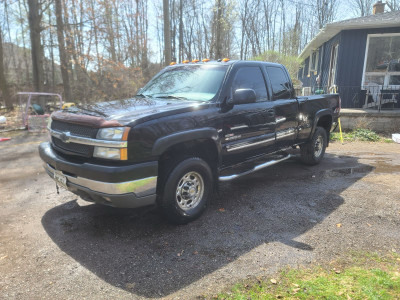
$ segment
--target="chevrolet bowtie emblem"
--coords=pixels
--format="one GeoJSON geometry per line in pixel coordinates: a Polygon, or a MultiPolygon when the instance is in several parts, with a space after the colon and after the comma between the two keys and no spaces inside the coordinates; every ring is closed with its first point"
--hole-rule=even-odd
{"type": "Polygon", "coordinates": [[[60,136],[61,141],[65,143],[69,143],[70,141],[69,142],[70,138],[70,132],[63,132],[60,136]]]}

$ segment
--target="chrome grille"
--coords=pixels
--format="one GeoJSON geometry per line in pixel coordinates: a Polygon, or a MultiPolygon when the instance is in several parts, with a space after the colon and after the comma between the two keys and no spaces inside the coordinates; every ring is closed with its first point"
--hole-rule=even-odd
{"type": "Polygon", "coordinates": [[[54,120],[52,123],[51,128],[58,131],[63,132],[69,132],[74,135],[91,138],[96,138],[97,133],[98,129],[97,128],[93,128],[86,126],[75,124],[66,123],[54,120]]]}
{"type": "MultiPolygon", "coordinates": [[[[51,125],[51,129],[61,132],[69,132],[73,135],[83,137],[92,138],[96,138],[97,133],[98,129],[76,124],[65,123],[59,121],[53,120],[51,125]]],[[[52,142],[56,149],[57,150],[62,152],[66,154],[72,154],[87,157],[91,157],[93,153],[94,147],[87,145],[75,143],[65,143],[60,139],[53,136],[52,138],[52,142]]]]}
{"type": "Polygon", "coordinates": [[[75,154],[87,157],[89,157],[92,155],[94,146],[91,146],[82,144],[72,143],[65,143],[60,140],[60,139],[53,137],[52,138],[53,145],[55,145],[60,151],[65,152],[71,152],[75,154]]]}

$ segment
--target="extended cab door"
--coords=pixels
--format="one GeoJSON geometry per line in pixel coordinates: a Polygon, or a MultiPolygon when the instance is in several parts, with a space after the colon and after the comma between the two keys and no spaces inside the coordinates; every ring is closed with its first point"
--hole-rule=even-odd
{"type": "Polygon", "coordinates": [[[267,74],[275,112],[275,121],[276,125],[275,129],[276,135],[276,145],[279,150],[294,145],[297,137],[298,129],[298,110],[299,112],[298,102],[294,94],[294,90],[288,73],[283,66],[267,66],[264,67],[267,74]]]}
{"type": "Polygon", "coordinates": [[[236,104],[232,107],[226,106],[222,116],[223,122],[222,130],[223,156],[223,165],[227,166],[235,164],[271,151],[274,149],[275,139],[275,119],[273,105],[268,96],[265,77],[259,64],[242,64],[231,71],[230,78],[227,83],[228,97],[232,97],[236,89],[253,89],[256,94],[256,103],[236,104]]]}

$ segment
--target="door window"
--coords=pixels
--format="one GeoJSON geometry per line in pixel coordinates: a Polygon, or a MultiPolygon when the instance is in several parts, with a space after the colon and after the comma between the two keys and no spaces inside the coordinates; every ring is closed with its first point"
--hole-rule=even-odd
{"type": "Polygon", "coordinates": [[[287,99],[291,98],[291,85],[286,73],[282,68],[276,67],[266,67],[269,79],[270,80],[273,94],[273,98],[274,100],[279,99],[287,99]]]}
{"type": "Polygon", "coordinates": [[[237,72],[234,78],[232,88],[232,92],[238,89],[253,89],[256,94],[256,101],[258,102],[267,100],[268,97],[264,78],[261,71],[260,67],[241,67],[237,72]]]}

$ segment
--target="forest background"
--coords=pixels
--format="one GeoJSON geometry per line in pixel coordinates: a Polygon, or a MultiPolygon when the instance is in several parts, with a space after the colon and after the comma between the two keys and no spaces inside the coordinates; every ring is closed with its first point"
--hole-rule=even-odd
{"type": "MultiPolygon", "coordinates": [[[[181,62],[187,60],[210,58],[255,59],[285,63],[294,79],[301,62],[297,56],[304,47],[327,23],[372,14],[373,0],[211,0],[11,0],[0,0],[0,105],[12,109],[17,102],[16,93],[22,91],[35,91],[61,93],[66,102],[87,102],[129,98],[155,74],[171,61],[181,62]]],[[[387,11],[400,9],[400,0],[388,0],[386,7],[387,11]]]]}

